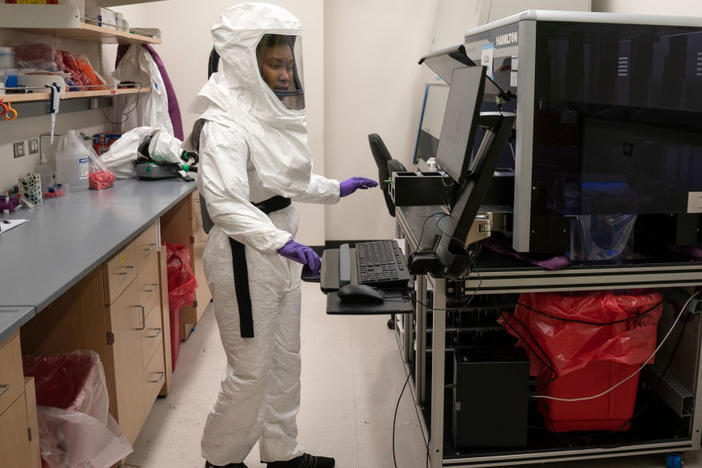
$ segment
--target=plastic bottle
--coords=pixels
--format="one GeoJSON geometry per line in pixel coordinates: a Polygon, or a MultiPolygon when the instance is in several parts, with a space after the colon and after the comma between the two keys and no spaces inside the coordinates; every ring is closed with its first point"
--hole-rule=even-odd
{"type": "Polygon", "coordinates": [[[52,177],[54,173],[54,169],[47,161],[46,154],[42,151],[40,159],[40,163],[37,171],[40,175],[41,179],[42,191],[46,191],[52,184],[52,177]]]}
{"type": "Polygon", "coordinates": [[[15,67],[15,57],[14,50],[10,47],[0,46],[0,69],[11,69],[15,67]]]}
{"type": "Polygon", "coordinates": [[[72,131],[68,131],[62,138],[57,149],[56,156],[56,176],[57,182],[63,184],[66,188],[68,192],[77,192],[89,189],[89,158],[86,154],[85,150],[78,145],[83,145],[82,139],[70,136],[72,131]]]}

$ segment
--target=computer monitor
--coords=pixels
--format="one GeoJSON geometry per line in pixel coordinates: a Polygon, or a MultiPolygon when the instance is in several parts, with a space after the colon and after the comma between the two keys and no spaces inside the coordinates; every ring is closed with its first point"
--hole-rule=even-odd
{"type": "Polygon", "coordinates": [[[453,69],[451,82],[440,135],[436,158],[439,167],[461,186],[464,182],[470,170],[470,163],[477,126],[481,108],[485,83],[485,68],[480,66],[460,68],[453,69]]]}
{"type": "Polygon", "coordinates": [[[472,171],[467,173],[465,181],[461,187],[449,218],[440,228],[441,236],[435,248],[435,253],[444,269],[443,274],[450,278],[461,277],[464,273],[471,258],[467,250],[470,231],[476,216],[487,192],[499,159],[507,144],[515,118],[515,114],[504,112],[497,112],[484,115],[475,119],[473,127],[477,127],[479,118],[486,131],[477,151],[472,166],[472,171]]]}
{"type": "Polygon", "coordinates": [[[416,164],[421,160],[427,161],[430,158],[436,157],[443,120],[444,113],[448,97],[449,85],[442,83],[432,83],[426,85],[415,149],[413,163],[416,164]]]}

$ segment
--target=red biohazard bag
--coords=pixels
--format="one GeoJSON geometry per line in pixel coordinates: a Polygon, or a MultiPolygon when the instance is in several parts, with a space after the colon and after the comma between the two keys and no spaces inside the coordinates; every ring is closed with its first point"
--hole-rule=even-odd
{"type": "Polygon", "coordinates": [[[37,410],[42,467],[47,468],[112,466],[133,451],[127,438],[109,413],[109,397],[103,368],[98,354],[90,350],[81,350],[70,353],[50,356],[23,356],[24,375],[35,378],[37,410]]]}
{"type": "Polygon", "coordinates": [[[662,295],[654,290],[639,290],[634,292],[600,291],[577,294],[569,293],[530,293],[521,295],[513,315],[503,314],[499,322],[517,338],[530,356],[532,375],[542,375],[548,372],[549,362],[559,377],[586,367],[590,362],[607,361],[631,365],[642,365],[656,348],[657,324],[662,312],[662,295]],[[539,357],[535,354],[546,354],[539,357]]]}
{"type": "Polygon", "coordinates": [[[197,282],[190,264],[190,254],[189,250],[186,246],[167,243],[167,267],[168,285],[169,307],[170,311],[174,311],[188,305],[192,305],[195,299],[195,293],[197,286],[197,282]]]}

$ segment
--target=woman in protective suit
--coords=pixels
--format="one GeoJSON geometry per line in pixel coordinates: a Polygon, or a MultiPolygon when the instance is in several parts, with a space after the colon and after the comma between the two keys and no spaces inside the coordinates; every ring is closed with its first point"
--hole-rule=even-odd
{"type": "Polygon", "coordinates": [[[374,180],[356,177],[340,182],[314,174],[307,145],[301,55],[301,22],[286,10],[271,4],[244,3],[228,8],[212,28],[215,48],[220,57],[220,68],[199,93],[191,109],[200,116],[198,188],[215,225],[210,232],[203,258],[208,285],[213,295],[216,318],[228,363],[218,399],[207,419],[202,441],[202,451],[207,467],[240,467],[255,443],[259,441],[261,459],[272,468],[333,468],[335,459],[308,455],[297,442],[296,418],[300,399],[300,345],[301,271],[304,265],[316,273],[321,263],[313,249],[293,241],[299,218],[290,202],[333,203],[358,189],[377,186],[374,180]]]}

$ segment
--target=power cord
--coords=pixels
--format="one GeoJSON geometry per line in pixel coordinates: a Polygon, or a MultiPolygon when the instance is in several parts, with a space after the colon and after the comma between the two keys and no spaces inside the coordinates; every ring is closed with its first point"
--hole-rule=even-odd
{"type": "Polygon", "coordinates": [[[643,317],[647,315],[663,304],[663,302],[659,302],[642,312],[634,314],[630,317],[618,320],[606,322],[596,322],[558,317],[533,308],[521,302],[517,302],[517,305],[521,306],[530,311],[540,315],[548,317],[552,319],[567,322],[595,326],[608,326],[628,322],[643,317]]]}
{"type": "MultiPolygon", "coordinates": [[[[400,394],[398,398],[394,412],[392,431],[392,451],[394,467],[398,468],[396,458],[395,441],[396,423],[399,407],[401,400],[410,378],[411,372],[407,371],[407,377],[405,381],[400,394]]],[[[428,452],[428,445],[427,450],[428,452]]]]}
{"type": "Polygon", "coordinates": [[[684,314],[691,300],[702,292],[701,289],[690,296],[680,310],[675,320],[666,334],[660,343],[651,354],[637,370],[616,384],[604,391],[592,396],[576,398],[562,398],[543,395],[537,395],[531,396],[531,398],[567,402],[575,402],[593,400],[601,397],[611,392],[625,383],[641,372],[643,369],[655,356],[665,343],[684,314]]]}
{"type": "Polygon", "coordinates": [[[422,227],[421,233],[417,244],[417,248],[421,248],[421,245],[428,220],[432,218],[439,215],[443,215],[446,216],[445,213],[441,212],[437,212],[427,216],[427,217],[424,221],[422,227]]]}

